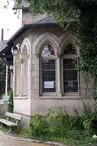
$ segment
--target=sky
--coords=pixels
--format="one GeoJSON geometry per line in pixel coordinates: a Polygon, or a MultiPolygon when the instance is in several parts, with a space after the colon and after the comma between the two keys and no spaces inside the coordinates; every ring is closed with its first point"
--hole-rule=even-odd
{"type": "Polygon", "coordinates": [[[7,0],[0,0],[0,41],[1,39],[1,30],[3,27],[4,31],[4,39],[6,40],[10,38],[21,26],[21,17],[22,17],[20,13],[19,17],[18,19],[18,15],[15,15],[13,10],[12,9],[12,8],[14,4],[14,0],[10,0],[9,2],[9,6],[6,8],[8,9],[4,8],[4,4],[5,6],[7,4],[7,0]]]}

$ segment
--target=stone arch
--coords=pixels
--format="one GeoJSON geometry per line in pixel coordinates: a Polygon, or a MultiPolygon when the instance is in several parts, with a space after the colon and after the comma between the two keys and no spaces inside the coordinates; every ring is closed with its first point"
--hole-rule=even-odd
{"type": "Polygon", "coordinates": [[[31,50],[31,46],[29,40],[26,38],[25,38],[22,43],[21,46],[21,55],[23,53],[24,49],[27,51],[27,52],[28,57],[31,53],[30,54],[31,50]],[[26,50],[26,49],[27,49],[28,50],[26,50]]]}
{"type": "Polygon", "coordinates": [[[77,39],[73,33],[68,32],[64,34],[59,38],[60,42],[59,47],[60,49],[59,54],[61,55],[63,53],[63,49],[70,43],[75,47],[78,57],[79,55],[79,48],[77,44],[77,39]]]}
{"type": "Polygon", "coordinates": [[[22,80],[21,85],[21,96],[25,96],[28,97],[29,95],[28,89],[29,89],[31,84],[29,83],[32,81],[29,80],[31,76],[31,72],[29,72],[30,67],[31,63],[31,46],[29,41],[28,38],[25,38],[22,43],[21,46],[21,54],[20,52],[21,60],[21,76],[22,80]]]}
{"type": "Polygon", "coordinates": [[[59,52],[59,41],[57,36],[53,34],[48,32],[49,33],[45,33],[38,37],[34,43],[33,46],[33,54],[37,56],[38,54],[39,56],[42,46],[47,44],[48,43],[52,46],[55,52],[55,54],[57,54],[58,56],[59,52]]]}

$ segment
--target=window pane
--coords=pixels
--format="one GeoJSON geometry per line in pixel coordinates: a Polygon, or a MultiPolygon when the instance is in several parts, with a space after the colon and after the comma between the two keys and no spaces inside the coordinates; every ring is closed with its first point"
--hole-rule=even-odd
{"type": "Polygon", "coordinates": [[[55,92],[55,77],[56,79],[55,74],[55,60],[42,60],[42,82],[43,92],[55,92]]]}
{"type": "Polygon", "coordinates": [[[65,64],[65,69],[74,69],[75,67],[75,66],[72,59],[65,59],[64,66],[65,64]]]}
{"type": "Polygon", "coordinates": [[[77,72],[73,64],[73,59],[64,59],[63,62],[63,70],[64,84],[64,92],[78,92],[78,83],[77,76],[77,72]]]}
{"type": "Polygon", "coordinates": [[[41,56],[42,55],[44,57],[53,56],[55,56],[55,53],[52,47],[50,46],[52,45],[47,45],[43,48],[41,56]]]}

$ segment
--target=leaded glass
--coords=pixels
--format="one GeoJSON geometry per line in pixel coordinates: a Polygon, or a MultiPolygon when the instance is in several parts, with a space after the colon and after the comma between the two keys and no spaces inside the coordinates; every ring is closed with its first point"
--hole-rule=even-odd
{"type": "Polygon", "coordinates": [[[73,59],[64,59],[63,62],[63,73],[64,77],[63,75],[64,81],[64,92],[78,92],[78,83],[77,76],[77,72],[74,66],[73,59]]]}
{"type": "Polygon", "coordinates": [[[55,86],[55,77],[56,79],[55,72],[55,60],[42,60],[42,88],[43,92],[55,92],[56,88],[55,90],[56,87],[55,86]]]}
{"type": "Polygon", "coordinates": [[[41,56],[42,55],[44,57],[55,56],[55,53],[52,47],[50,46],[52,45],[47,45],[43,48],[41,56]]]}
{"type": "Polygon", "coordinates": [[[77,55],[76,52],[76,51],[72,44],[68,44],[65,49],[64,51],[64,55],[75,55],[73,54],[77,55]]]}

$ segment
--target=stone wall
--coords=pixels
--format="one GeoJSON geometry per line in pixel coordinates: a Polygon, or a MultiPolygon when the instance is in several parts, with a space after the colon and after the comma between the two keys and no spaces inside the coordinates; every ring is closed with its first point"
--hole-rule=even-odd
{"type": "MultiPolygon", "coordinates": [[[[87,75],[83,75],[81,72],[79,75],[79,93],[75,95],[62,95],[61,90],[61,77],[62,75],[60,70],[61,68],[60,59],[62,48],[62,46],[69,41],[73,43],[76,47],[78,50],[78,46],[76,46],[76,39],[73,33],[69,31],[70,32],[63,32],[62,28],[56,27],[52,27],[50,28],[33,28],[26,31],[22,36],[23,39],[24,37],[23,45],[24,43],[29,51],[28,60],[29,58],[28,75],[28,94],[25,98],[20,95],[18,97],[14,97],[14,112],[23,115],[25,120],[23,121],[23,125],[27,125],[28,124],[27,120],[28,118],[28,122],[32,116],[37,112],[42,113],[46,112],[49,109],[55,109],[59,107],[63,108],[71,114],[74,114],[74,110],[76,109],[80,115],[84,111],[83,107],[83,103],[84,103],[89,106],[93,109],[92,92],[92,79],[87,75]],[[56,62],[59,69],[56,70],[57,74],[57,89],[56,93],[55,93],[49,94],[51,93],[43,94],[43,92],[40,96],[40,77],[41,79],[40,70],[40,60],[39,58],[40,54],[40,49],[44,42],[50,42],[53,47],[55,49],[57,56],[56,62]]],[[[14,83],[15,85],[15,80],[14,83]]]]}

